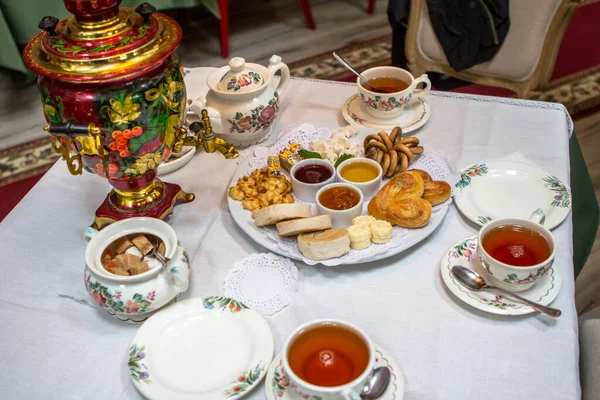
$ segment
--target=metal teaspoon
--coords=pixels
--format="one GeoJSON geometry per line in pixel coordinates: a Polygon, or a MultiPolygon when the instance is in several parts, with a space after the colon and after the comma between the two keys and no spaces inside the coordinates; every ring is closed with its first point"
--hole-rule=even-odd
{"type": "Polygon", "coordinates": [[[494,290],[514,298],[530,306],[534,309],[553,318],[557,318],[561,315],[561,311],[558,309],[547,307],[524,298],[514,293],[487,284],[483,277],[466,267],[456,265],[452,267],[452,274],[456,277],[459,282],[470,290],[479,291],[486,289],[494,290]]]}
{"type": "Polygon", "coordinates": [[[333,55],[340,63],[357,76],[367,85],[371,88],[372,92],[377,90],[370,84],[366,78],[365,78],[350,66],[348,62],[343,59],[336,51],[335,52],[334,50],[333,55]]]}

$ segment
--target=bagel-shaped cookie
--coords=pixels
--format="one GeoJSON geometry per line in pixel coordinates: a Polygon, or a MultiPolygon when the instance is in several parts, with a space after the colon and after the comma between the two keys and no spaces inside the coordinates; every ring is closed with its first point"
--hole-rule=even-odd
{"type": "Polygon", "coordinates": [[[400,143],[407,145],[411,144],[412,145],[418,145],[420,141],[419,140],[418,138],[414,137],[408,137],[403,139],[402,140],[401,138],[400,143]]]}
{"type": "Polygon", "coordinates": [[[381,140],[386,147],[388,152],[390,150],[394,147],[394,146],[389,136],[383,131],[378,134],[380,136],[381,140]]]}
{"type": "Polygon", "coordinates": [[[398,153],[400,157],[400,167],[398,171],[399,173],[404,172],[407,170],[408,164],[408,158],[405,153],[399,152],[401,153],[398,153]]]}
{"type": "Polygon", "coordinates": [[[413,161],[414,157],[414,155],[412,149],[401,143],[397,143],[394,147],[394,150],[404,153],[408,158],[409,163],[413,161]]]}
{"type": "Polygon", "coordinates": [[[398,163],[398,153],[394,150],[390,150],[388,154],[390,155],[390,165],[387,172],[385,176],[389,177],[393,175],[396,171],[398,163]]]}
{"type": "Polygon", "coordinates": [[[371,148],[376,148],[385,152],[389,151],[388,150],[385,144],[379,141],[376,141],[372,140],[364,146],[365,151],[367,151],[371,148]]]}
{"type": "Polygon", "coordinates": [[[410,148],[413,154],[418,155],[423,153],[424,149],[422,146],[415,146],[417,147],[412,147],[410,148]]]}
{"type": "Polygon", "coordinates": [[[399,141],[401,140],[402,131],[401,127],[397,126],[393,128],[389,136],[390,139],[393,144],[395,144],[399,141]]]}
{"type": "Polygon", "coordinates": [[[433,206],[441,204],[448,200],[451,195],[451,187],[447,182],[443,181],[432,181],[424,183],[424,190],[423,199],[427,200],[433,206]]]}
{"type": "Polygon", "coordinates": [[[365,147],[365,151],[368,143],[373,140],[380,142],[381,142],[381,139],[379,135],[377,134],[370,134],[366,136],[363,143],[363,147],[365,147]]]}
{"type": "Polygon", "coordinates": [[[390,157],[388,153],[385,153],[383,156],[383,160],[381,164],[382,169],[382,173],[385,177],[390,166],[390,157]]]}

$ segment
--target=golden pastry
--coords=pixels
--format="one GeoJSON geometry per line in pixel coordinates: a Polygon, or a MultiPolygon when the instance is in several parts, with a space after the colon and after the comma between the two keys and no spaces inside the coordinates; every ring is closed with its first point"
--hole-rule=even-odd
{"type": "Polygon", "coordinates": [[[443,203],[448,200],[451,195],[451,187],[447,182],[443,181],[432,181],[424,183],[424,190],[423,199],[424,199],[430,202],[432,206],[438,205],[443,203]]]}
{"type": "Polygon", "coordinates": [[[433,180],[432,178],[426,171],[418,169],[411,169],[408,171],[412,171],[418,173],[421,177],[423,179],[424,183],[432,182],[433,180]]]}
{"type": "Polygon", "coordinates": [[[392,225],[388,221],[380,220],[376,220],[375,222],[371,223],[370,227],[371,233],[371,242],[378,244],[382,244],[386,243],[390,241],[392,236],[392,225]]]}
{"type": "Polygon", "coordinates": [[[282,175],[277,177],[271,176],[266,168],[254,171],[250,174],[239,179],[235,186],[230,187],[228,193],[231,198],[237,201],[242,201],[243,208],[247,210],[254,211],[261,209],[270,205],[286,203],[294,203],[294,199],[291,194],[292,188],[291,184],[286,177],[282,175]]]}
{"type": "Polygon", "coordinates": [[[408,171],[399,174],[390,179],[376,195],[371,200],[368,205],[368,212],[377,219],[384,220],[396,225],[409,228],[419,227],[425,225],[428,221],[431,215],[431,204],[427,201],[421,198],[424,192],[424,182],[419,173],[408,171]]]}
{"type": "Polygon", "coordinates": [[[370,246],[371,242],[371,237],[372,233],[370,227],[366,225],[358,224],[357,225],[353,225],[348,228],[348,231],[350,239],[350,245],[352,249],[361,250],[366,248],[370,246]]]}

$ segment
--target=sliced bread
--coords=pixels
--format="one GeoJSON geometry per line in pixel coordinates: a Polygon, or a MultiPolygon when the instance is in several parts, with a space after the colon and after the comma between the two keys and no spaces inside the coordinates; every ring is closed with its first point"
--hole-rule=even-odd
{"type": "Polygon", "coordinates": [[[279,236],[290,236],[297,235],[301,233],[313,232],[320,231],[331,228],[331,219],[330,215],[321,215],[313,217],[296,219],[293,220],[280,222],[276,224],[279,236]]]}
{"type": "Polygon", "coordinates": [[[316,261],[329,259],[339,257],[347,253],[350,249],[350,238],[347,228],[336,228],[320,232],[302,234],[298,236],[298,247],[301,253],[308,259],[316,261]]]}
{"type": "Polygon", "coordinates": [[[255,221],[256,226],[260,227],[275,224],[282,221],[300,218],[312,217],[311,206],[308,204],[276,204],[261,209],[254,212],[252,215],[255,221]]]}

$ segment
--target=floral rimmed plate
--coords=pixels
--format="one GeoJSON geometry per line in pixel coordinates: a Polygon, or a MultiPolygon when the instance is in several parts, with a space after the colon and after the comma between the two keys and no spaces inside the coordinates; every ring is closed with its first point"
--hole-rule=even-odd
{"type": "Polygon", "coordinates": [[[129,349],[128,368],[135,387],[147,398],[153,400],[167,399],[172,400],[234,400],[248,394],[264,377],[272,359],[274,347],[271,330],[263,317],[243,304],[229,298],[213,296],[181,301],[163,309],[147,320],[139,329],[129,349]]]}
{"type": "Polygon", "coordinates": [[[397,118],[386,120],[377,119],[367,113],[362,104],[359,95],[355,94],[346,101],[342,108],[342,113],[344,118],[348,123],[356,128],[367,128],[390,131],[397,126],[401,126],[403,135],[404,134],[417,130],[427,122],[431,116],[431,110],[429,104],[425,98],[418,98],[406,105],[402,114],[397,118]]]}
{"type": "MultiPolygon", "coordinates": [[[[280,352],[274,359],[268,370],[265,383],[266,396],[267,400],[300,400],[300,397],[288,390],[289,383],[283,371],[280,352]]],[[[404,393],[404,382],[402,372],[398,365],[385,350],[375,344],[376,356],[375,368],[386,366],[390,369],[391,375],[390,383],[383,395],[378,398],[378,400],[402,400],[404,393]]],[[[319,400],[315,398],[307,400],[319,400]]]]}
{"type": "Polygon", "coordinates": [[[158,168],[158,172],[159,176],[165,175],[181,168],[191,161],[196,152],[196,148],[194,147],[188,146],[183,148],[181,152],[177,153],[173,153],[166,162],[162,163],[158,168]]]}
{"type": "MultiPolygon", "coordinates": [[[[486,279],[489,279],[476,256],[477,252],[477,236],[472,236],[458,242],[449,249],[444,255],[441,262],[441,275],[444,283],[455,296],[470,306],[489,313],[503,315],[524,315],[537,312],[529,306],[510,299],[494,291],[471,291],[464,287],[451,273],[452,266],[459,265],[466,267],[475,271],[486,279]]],[[[558,295],[561,285],[561,279],[557,269],[551,267],[547,274],[541,277],[534,287],[518,294],[521,296],[544,305],[549,305],[558,295]]]]}
{"type": "Polygon", "coordinates": [[[515,217],[528,219],[536,209],[541,208],[546,217],[544,225],[549,229],[556,228],[568,215],[571,208],[571,195],[570,188],[556,177],[531,164],[513,161],[492,161],[487,163],[477,164],[466,168],[461,171],[459,180],[454,189],[454,201],[459,210],[469,219],[479,225],[483,225],[493,219],[507,217],[515,217]]]}

